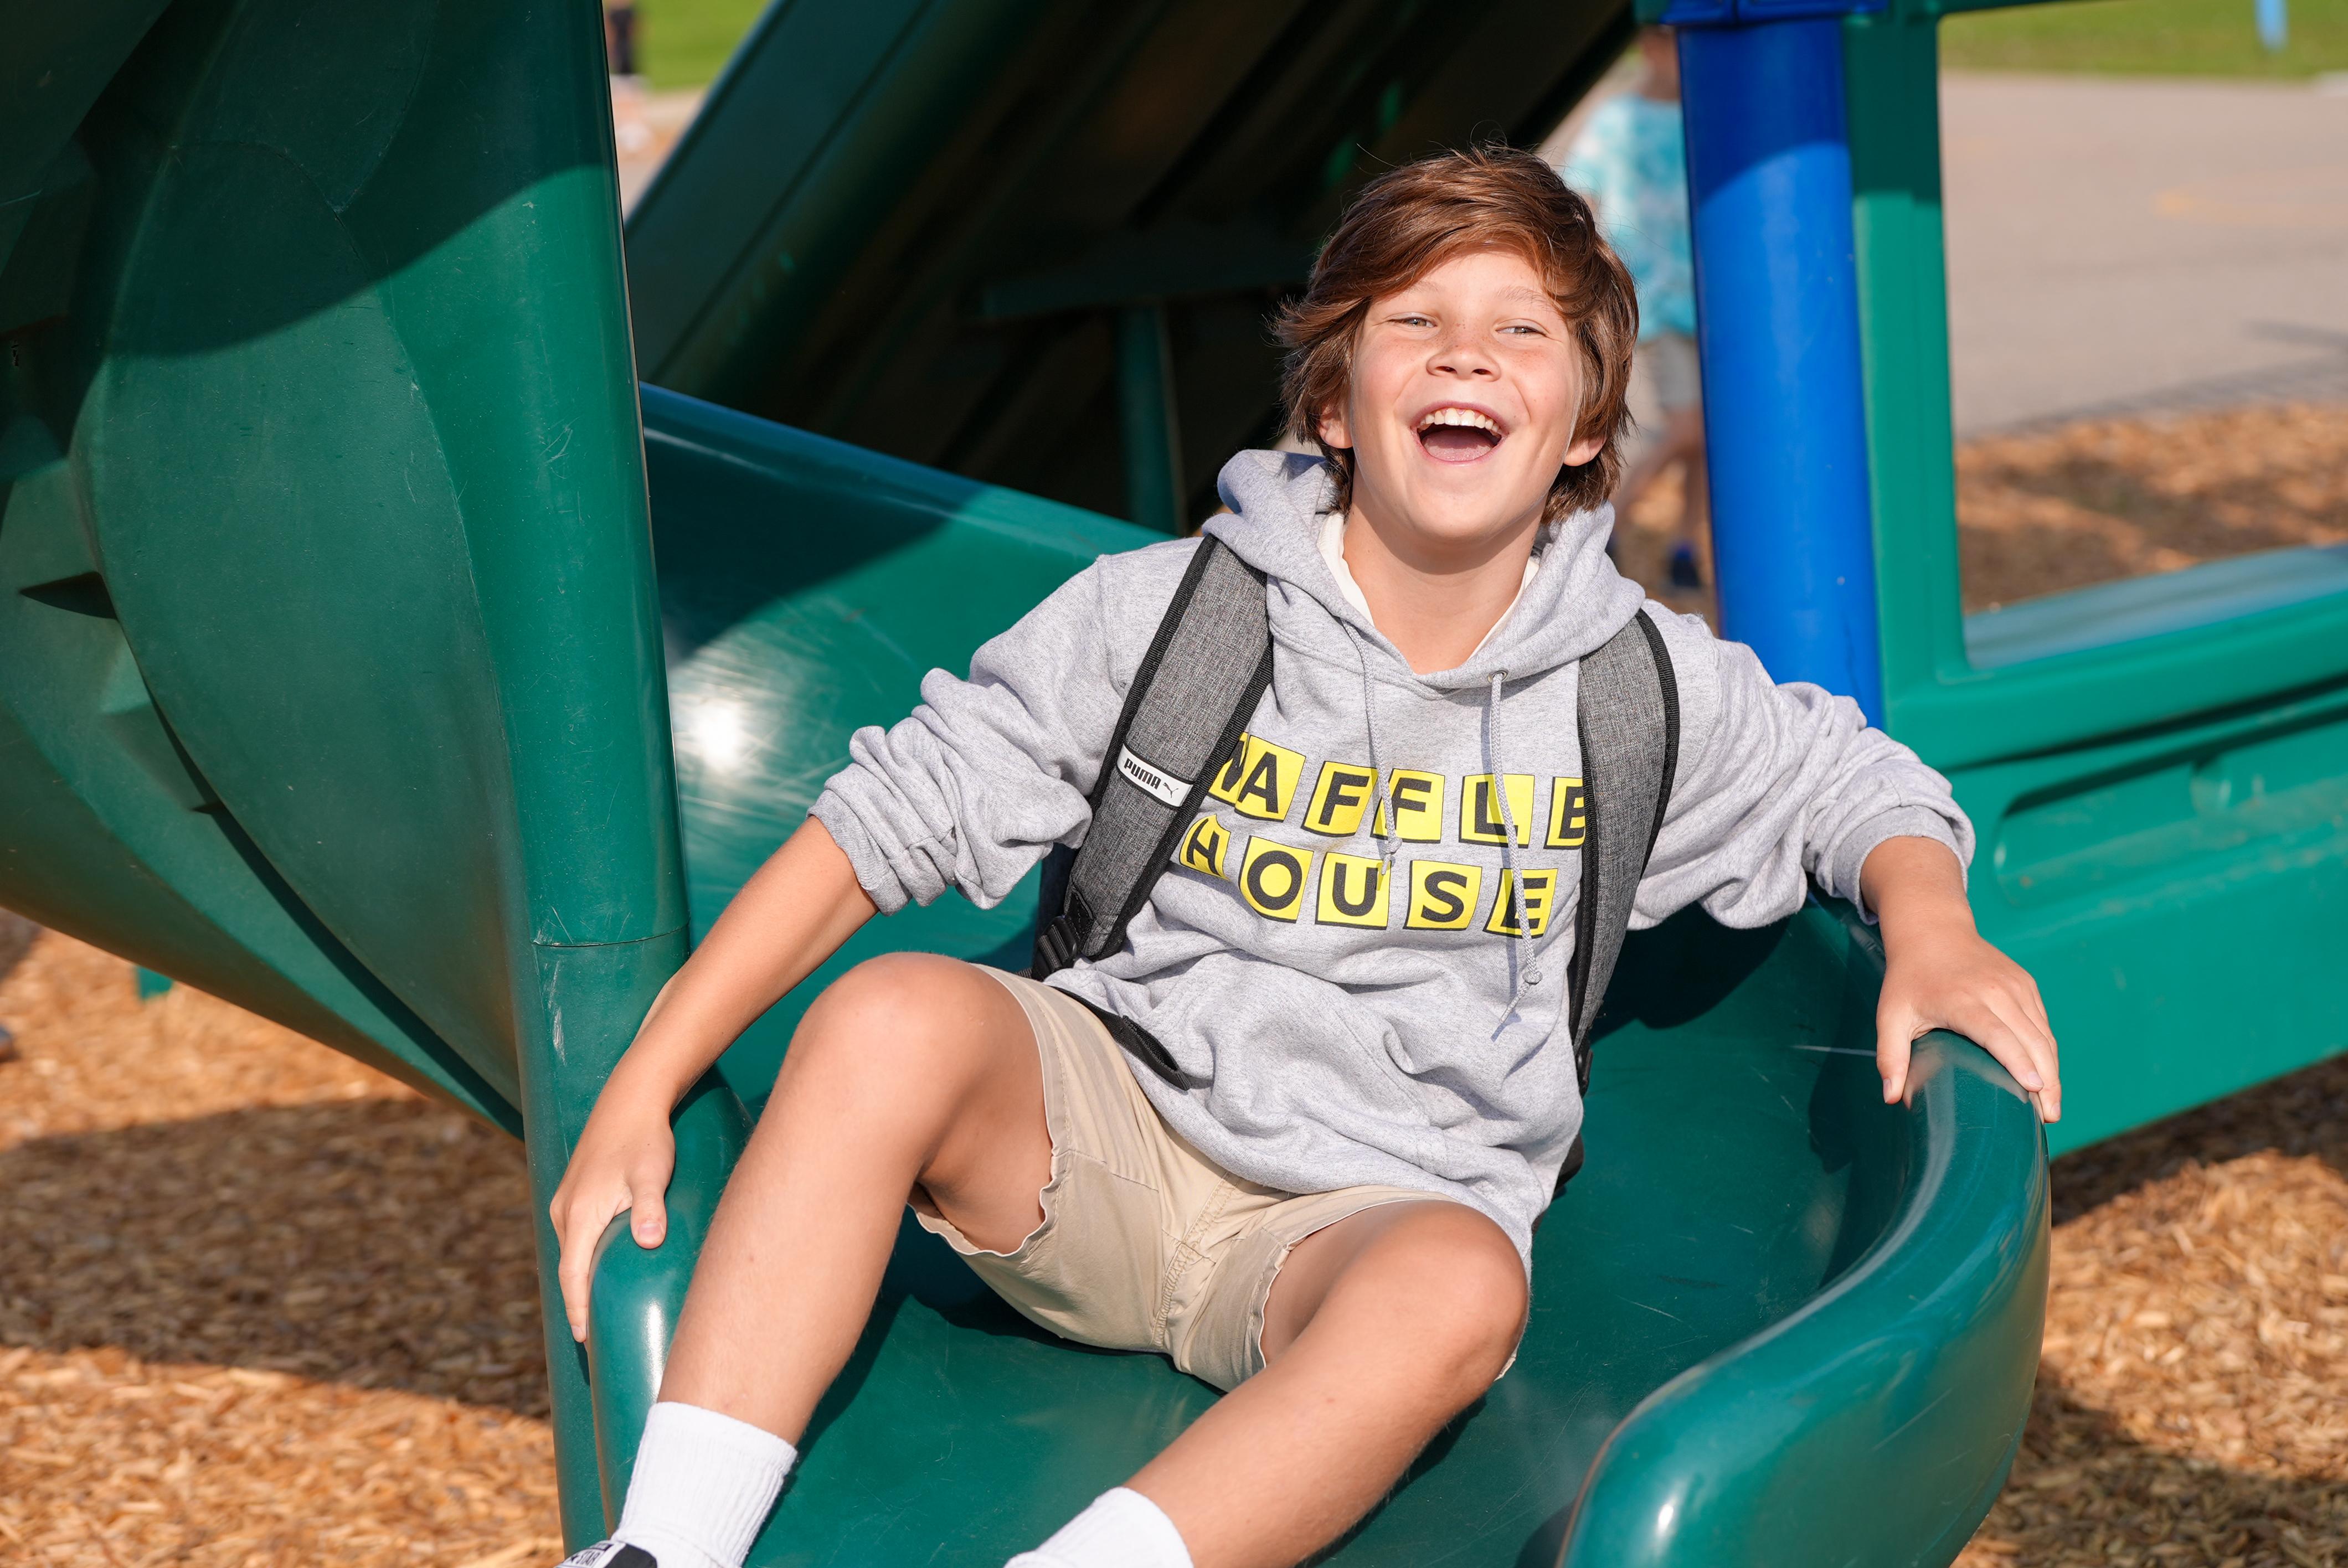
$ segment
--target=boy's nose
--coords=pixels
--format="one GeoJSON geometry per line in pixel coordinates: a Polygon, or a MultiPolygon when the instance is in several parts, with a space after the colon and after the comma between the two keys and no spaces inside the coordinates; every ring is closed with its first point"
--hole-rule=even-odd
{"type": "Polygon", "coordinates": [[[1483,345],[1463,335],[1445,343],[1433,358],[1431,368],[1438,372],[1458,375],[1490,378],[1497,375],[1497,365],[1492,356],[1483,345]]]}

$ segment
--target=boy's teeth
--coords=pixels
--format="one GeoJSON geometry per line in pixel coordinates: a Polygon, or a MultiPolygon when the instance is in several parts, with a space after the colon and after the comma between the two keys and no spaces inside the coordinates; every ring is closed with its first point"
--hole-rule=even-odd
{"type": "Polygon", "coordinates": [[[1500,433],[1497,423],[1486,415],[1472,410],[1457,407],[1444,407],[1434,410],[1424,418],[1418,427],[1421,431],[1438,425],[1457,425],[1482,429],[1498,436],[1500,433]]]}

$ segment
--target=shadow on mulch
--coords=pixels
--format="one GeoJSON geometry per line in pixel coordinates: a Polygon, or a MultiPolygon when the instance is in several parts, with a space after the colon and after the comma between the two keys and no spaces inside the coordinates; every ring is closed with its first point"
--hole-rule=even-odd
{"type": "Polygon", "coordinates": [[[102,1132],[33,1138],[0,1153],[0,1346],[53,1352],[112,1346],[145,1360],[262,1368],[366,1388],[394,1388],[542,1418],[548,1407],[526,1182],[518,1144],[423,1100],[365,1099],[245,1110],[102,1132]]]}
{"type": "Polygon", "coordinates": [[[0,981],[4,981],[28,955],[43,928],[30,921],[5,909],[0,909],[0,981]]]}
{"type": "Polygon", "coordinates": [[[2190,1163],[2207,1167],[2267,1152],[2293,1157],[2312,1156],[2348,1176],[2348,1053],[2060,1157],[2051,1164],[2053,1219],[2057,1226],[2150,1184],[2176,1176],[2190,1163]]]}
{"type": "Polygon", "coordinates": [[[2041,1568],[2138,1560],[2133,1553],[2165,1546],[2155,1561],[2281,1568],[2335,1562],[2348,1527],[2348,1505],[2336,1481],[2245,1471],[2137,1441],[2111,1415],[2079,1403],[2065,1389],[2041,1379],[2014,1479],[1968,1561],[2015,1561],[2041,1568]]]}
{"type": "Polygon", "coordinates": [[[2017,1563],[2042,1568],[2159,1563],[2168,1568],[2333,1568],[2348,1560],[2348,1472],[2343,1470],[2342,1391],[2348,1378],[2348,1057],[2340,1057],[2061,1158],[2053,1164],[2054,1254],[2045,1357],[2013,1477],[1961,1563],[1967,1568],[2017,1563]]]}

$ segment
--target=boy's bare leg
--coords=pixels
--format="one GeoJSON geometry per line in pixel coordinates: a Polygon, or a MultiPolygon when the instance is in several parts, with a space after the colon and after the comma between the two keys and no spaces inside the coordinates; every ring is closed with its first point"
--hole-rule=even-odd
{"type": "Polygon", "coordinates": [[[1461,1204],[1436,1201],[1389,1204],[1355,1214],[1309,1237],[1291,1253],[1267,1304],[1263,1341],[1268,1367],[1215,1405],[1128,1483],[1160,1507],[1179,1528],[1198,1568],[1286,1568],[1332,1542],[1376,1504],[1440,1428],[1483,1394],[1506,1365],[1520,1334],[1528,1300],[1523,1267],[1512,1245],[1491,1221],[1461,1204]]]}
{"type": "MultiPolygon", "coordinates": [[[[674,1340],[660,1398],[714,1409],[796,1441],[862,1331],[896,1235],[901,1208],[916,1186],[978,1246],[1009,1251],[1036,1226],[1051,1164],[1038,1055],[1026,1013],[1003,986],[965,963],[898,954],[863,965],[825,993],[801,1023],[766,1112],[720,1204],[674,1340]]],[[[1374,1208],[1319,1232],[1293,1250],[1266,1307],[1267,1369],[1219,1403],[1131,1483],[1173,1519],[1199,1568],[1282,1568],[1334,1539],[1378,1501],[1428,1440],[1491,1383],[1516,1343],[1527,1297],[1515,1249],[1491,1222],[1459,1204],[1435,1201],[1374,1208]]]]}
{"type": "Polygon", "coordinates": [[[909,1196],[917,1184],[977,1246],[1009,1251],[1037,1225],[1051,1160],[1037,1047],[1025,1010],[1002,985],[970,964],[908,953],[863,964],[821,995],[799,1025],[767,1109],[721,1200],[680,1317],[659,1397],[725,1413],[795,1442],[864,1328],[909,1196]]]}

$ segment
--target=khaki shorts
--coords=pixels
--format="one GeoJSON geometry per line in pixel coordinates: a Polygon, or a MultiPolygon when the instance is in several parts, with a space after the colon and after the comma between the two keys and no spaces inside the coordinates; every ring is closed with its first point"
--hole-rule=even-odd
{"type": "Polygon", "coordinates": [[[1248,1183],[1218,1168],[1165,1124],[1142,1091],[1122,1051],[1096,1015],[1072,997],[1033,980],[989,969],[1026,1011],[1038,1044],[1052,1154],[1051,1179],[1040,1193],[1044,1221],[1010,1254],[979,1250],[942,1217],[915,1210],[919,1224],[944,1238],[994,1291],[1025,1317],[1067,1338],[1109,1348],[1160,1352],[1182,1370],[1228,1391],[1263,1368],[1261,1335],[1267,1296],[1290,1250],[1316,1231],[1365,1209],[1402,1201],[1450,1201],[1422,1191],[1366,1185],[1302,1196],[1248,1183]]]}

